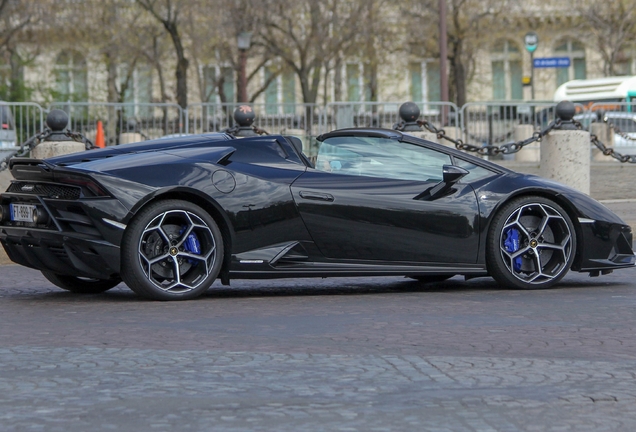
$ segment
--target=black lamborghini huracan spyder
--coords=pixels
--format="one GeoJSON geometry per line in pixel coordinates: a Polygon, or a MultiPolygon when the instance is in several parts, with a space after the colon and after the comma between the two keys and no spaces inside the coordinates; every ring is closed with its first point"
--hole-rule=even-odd
{"type": "Polygon", "coordinates": [[[0,241],[13,262],[39,270],[56,286],[78,293],[94,293],[108,290],[123,280],[136,294],[165,301],[199,297],[218,277],[224,285],[234,278],[329,277],[341,276],[402,275],[425,281],[439,281],[454,275],[491,276],[503,286],[526,289],[552,287],[571,269],[596,275],[635,265],[631,228],[600,203],[566,186],[535,176],[520,174],[455,150],[388,129],[344,129],[322,135],[315,167],[302,152],[298,137],[266,136],[240,139],[224,134],[191,136],[126,145],[61,156],[45,160],[13,159],[9,165],[15,179],[0,199],[0,241]]]}

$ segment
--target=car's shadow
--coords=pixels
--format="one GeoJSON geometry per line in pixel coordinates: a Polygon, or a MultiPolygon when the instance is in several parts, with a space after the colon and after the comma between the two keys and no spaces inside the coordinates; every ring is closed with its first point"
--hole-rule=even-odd
{"type": "MultiPolygon", "coordinates": [[[[524,292],[499,286],[492,278],[487,277],[465,280],[458,276],[446,281],[426,283],[407,278],[377,278],[366,278],[362,281],[352,278],[308,279],[291,279],[258,281],[250,280],[234,280],[231,286],[224,286],[217,282],[198,299],[274,297],[331,296],[377,295],[408,293],[443,293],[524,292]]],[[[77,294],[64,291],[29,292],[26,297],[69,302],[96,301],[114,302],[149,301],[138,296],[123,283],[117,287],[102,294],[77,294]]],[[[556,286],[545,290],[534,290],[537,292],[555,290],[562,291],[593,288],[600,289],[614,288],[627,285],[625,280],[604,280],[579,277],[575,279],[565,279],[556,286]]]]}

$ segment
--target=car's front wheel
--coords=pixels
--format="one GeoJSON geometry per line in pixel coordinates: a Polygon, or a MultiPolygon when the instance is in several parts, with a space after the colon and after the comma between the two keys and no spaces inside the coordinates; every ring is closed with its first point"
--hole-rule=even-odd
{"type": "Polygon", "coordinates": [[[73,276],[57,274],[49,271],[41,270],[43,276],[50,282],[58,287],[71,292],[81,294],[96,294],[104,292],[116,286],[121,283],[121,279],[117,278],[109,279],[84,278],[73,276]]]}
{"type": "Polygon", "coordinates": [[[159,300],[183,300],[195,298],[207,290],[218,276],[223,260],[223,241],[221,233],[213,218],[204,210],[198,206],[187,201],[175,200],[167,200],[154,203],[141,211],[128,226],[122,242],[122,278],[131,289],[143,297],[159,300]]]}
{"type": "Polygon", "coordinates": [[[546,198],[537,196],[526,196],[510,201],[494,216],[488,236],[486,255],[489,272],[498,283],[504,286],[523,289],[535,289],[548,288],[562,279],[569,270],[575,257],[576,245],[575,229],[569,216],[558,204],[546,198]]]}

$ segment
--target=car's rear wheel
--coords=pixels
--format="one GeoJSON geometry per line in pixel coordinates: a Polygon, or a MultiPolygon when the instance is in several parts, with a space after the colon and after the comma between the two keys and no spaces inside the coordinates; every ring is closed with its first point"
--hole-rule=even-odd
{"type": "Polygon", "coordinates": [[[576,245],[575,229],[569,216],[560,206],[551,200],[537,196],[527,196],[510,201],[495,215],[488,235],[486,255],[489,272],[497,282],[503,286],[522,289],[540,289],[552,286],[562,279],[569,270],[575,257],[576,245]]]}
{"type": "Polygon", "coordinates": [[[96,294],[104,292],[116,286],[121,283],[121,279],[117,278],[109,279],[105,279],[85,278],[73,276],[56,274],[52,272],[43,270],[42,273],[47,280],[58,287],[74,293],[85,294],[96,294]]]}
{"type": "Polygon", "coordinates": [[[159,300],[183,300],[195,298],[207,290],[218,276],[223,260],[223,242],[221,233],[213,218],[204,210],[198,206],[187,201],[175,200],[167,200],[154,203],[141,211],[128,226],[122,242],[122,278],[133,291],[144,297],[159,300]]]}

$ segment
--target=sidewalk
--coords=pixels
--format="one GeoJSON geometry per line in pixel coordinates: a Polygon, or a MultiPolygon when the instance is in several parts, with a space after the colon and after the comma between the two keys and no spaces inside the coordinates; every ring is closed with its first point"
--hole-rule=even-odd
{"type": "MultiPolygon", "coordinates": [[[[593,162],[591,165],[591,191],[590,196],[598,200],[632,199],[636,199],[636,164],[615,162],[608,158],[609,162],[593,162]]],[[[519,163],[504,161],[493,161],[505,167],[523,173],[534,174],[539,175],[539,167],[538,163],[519,163]]]]}
{"type": "MultiPolygon", "coordinates": [[[[600,201],[613,211],[636,231],[636,164],[624,164],[617,162],[598,162],[591,165],[591,196],[600,201]]],[[[539,164],[522,164],[504,161],[498,161],[501,165],[519,172],[531,174],[539,174],[539,164]]],[[[1,171],[0,176],[0,192],[5,191],[12,177],[8,171],[1,171]]],[[[0,247],[0,265],[5,265],[11,263],[5,255],[4,250],[0,247]]]]}

